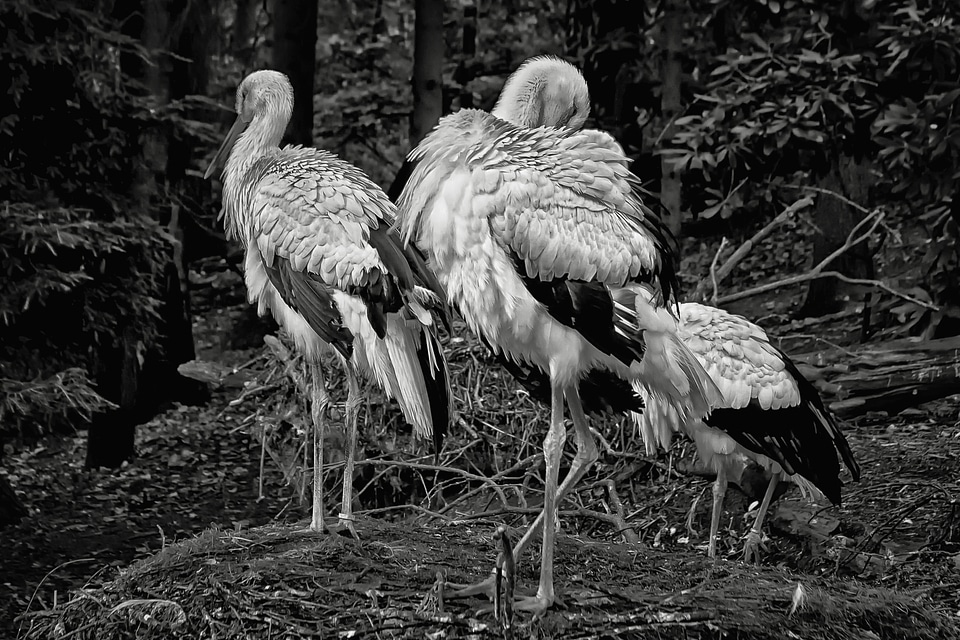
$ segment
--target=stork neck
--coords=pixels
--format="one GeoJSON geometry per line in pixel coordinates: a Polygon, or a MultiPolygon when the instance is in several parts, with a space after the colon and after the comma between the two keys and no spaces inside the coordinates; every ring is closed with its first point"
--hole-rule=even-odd
{"type": "Polygon", "coordinates": [[[277,127],[275,122],[263,117],[255,117],[248,127],[239,137],[227,160],[224,178],[224,206],[226,230],[228,236],[237,237],[246,245],[251,230],[249,225],[250,208],[254,178],[248,174],[251,167],[264,157],[275,155],[279,150],[279,145],[285,125],[277,127]]]}

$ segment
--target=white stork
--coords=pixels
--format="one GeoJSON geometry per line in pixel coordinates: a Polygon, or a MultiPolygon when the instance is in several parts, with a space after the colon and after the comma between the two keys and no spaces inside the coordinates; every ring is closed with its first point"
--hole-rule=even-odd
{"type": "Polygon", "coordinates": [[[395,397],[418,437],[432,435],[437,451],[452,414],[448,373],[431,311],[442,311],[440,286],[417,253],[403,246],[393,228],[396,210],[381,189],[356,167],[321,149],[278,145],[291,116],[294,95],[289,79],[282,73],[266,70],[249,74],[236,89],[237,119],[206,172],[208,178],[226,157],[223,173],[223,214],[227,236],[239,240],[245,248],[244,272],[249,302],[257,304],[260,315],[270,312],[292,339],[311,366],[314,433],[314,463],[312,529],[323,531],[322,451],[325,410],[328,402],[319,359],[328,347],[341,359],[349,390],[346,405],[347,446],[339,524],[356,536],[352,518],[353,478],[357,423],[361,400],[358,373],[371,376],[390,397],[395,397]]]}
{"type": "MultiPolygon", "coordinates": [[[[678,410],[704,416],[718,392],[698,362],[676,337],[676,321],[662,304],[672,298],[676,285],[673,260],[662,225],[636,194],[640,181],[628,171],[628,159],[611,136],[596,130],[577,131],[554,128],[576,115],[543,101],[528,111],[546,119],[540,128],[519,126],[481,110],[465,109],[445,117],[408,157],[415,166],[400,198],[398,224],[407,243],[413,241],[424,250],[450,300],[477,334],[508,357],[535,365],[550,376],[551,420],[543,445],[546,470],[543,511],[514,549],[515,560],[540,528],[543,532],[538,593],[517,606],[540,614],[554,602],[553,556],[557,502],[579,481],[599,454],[582,408],[577,384],[590,369],[603,368],[629,381],[638,376],[676,403],[678,410]],[[575,427],[577,450],[566,478],[558,485],[559,462],[565,438],[564,400],[575,427]],[[658,304],[651,304],[644,290],[653,290],[658,304]]],[[[532,100],[546,101],[549,92],[524,92],[532,100]]],[[[524,66],[507,82],[524,84],[524,66]]],[[[486,580],[477,590],[491,590],[493,580],[486,580]]]]}
{"type": "Polygon", "coordinates": [[[772,474],[754,523],[744,543],[744,559],[755,559],[762,523],[779,479],[785,478],[797,484],[804,495],[810,497],[821,492],[834,504],[840,504],[841,492],[839,454],[855,480],[859,480],[860,469],[842,432],[811,383],[807,381],[785,353],[771,344],[764,330],[742,317],[713,307],[695,303],[681,303],[679,323],[681,340],[696,356],[721,391],[722,399],[705,419],[678,416],[674,404],[639,381],[634,384],[646,403],[643,413],[634,415],[649,453],[654,454],[658,445],[668,449],[673,432],[681,431],[694,440],[701,460],[716,471],[708,555],[715,558],[716,539],[725,491],[729,477],[739,478],[746,458],[753,459],[772,474]]]}

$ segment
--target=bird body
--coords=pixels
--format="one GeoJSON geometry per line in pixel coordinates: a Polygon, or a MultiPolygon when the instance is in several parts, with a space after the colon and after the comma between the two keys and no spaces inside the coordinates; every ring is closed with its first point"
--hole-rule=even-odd
{"type": "MultiPolygon", "coordinates": [[[[661,249],[644,224],[642,203],[633,196],[625,158],[609,146],[613,139],[590,135],[559,135],[551,128],[523,130],[481,111],[464,110],[443,119],[437,129],[410,156],[417,161],[410,183],[418,186],[401,206],[415,214],[400,221],[405,239],[414,238],[430,255],[437,277],[472,329],[500,351],[557,375],[561,385],[577,380],[580,369],[600,363],[614,369],[628,370],[634,359],[626,355],[613,326],[608,326],[605,348],[598,348],[579,332],[599,319],[591,314],[590,290],[627,287],[632,281],[661,271],[661,249]],[[550,309],[535,293],[559,278],[567,287],[566,300],[555,300],[558,308],[550,309]],[[575,149],[579,162],[571,167],[569,157],[575,149]]],[[[608,300],[608,317],[613,318],[613,300],[608,300]]]]}
{"type": "MultiPolygon", "coordinates": [[[[638,383],[635,389],[645,400],[645,411],[635,417],[648,452],[655,453],[658,447],[668,448],[674,432],[683,432],[694,441],[701,459],[718,473],[711,531],[710,554],[715,554],[715,535],[726,478],[739,476],[747,459],[752,459],[770,472],[775,480],[782,476],[796,484],[806,496],[826,495],[833,503],[840,503],[840,489],[838,453],[855,478],[859,478],[859,468],[841,431],[814,388],[800,373],[786,354],[771,344],[764,330],[744,318],[713,307],[696,303],[680,303],[679,308],[679,336],[688,349],[694,354],[720,390],[721,398],[706,418],[684,417],[668,402],[638,383]]],[[[766,496],[757,520],[761,521],[769,500],[766,496]]],[[[759,532],[759,521],[753,528],[759,532]]]]}
{"type": "Polygon", "coordinates": [[[578,482],[599,455],[579,398],[579,380],[595,368],[607,370],[626,380],[639,376],[680,407],[694,406],[706,412],[718,392],[697,361],[676,338],[676,322],[663,305],[673,297],[676,285],[673,257],[660,221],[639,199],[639,180],[628,171],[628,160],[612,137],[600,131],[557,128],[558,121],[582,123],[586,115],[574,106],[510,104],[509,95],[521,100],[552,99],[544,84],[532,90],[511,91],[509,84],[536,85],[544,72],[541,65],[524,64],[508,81],[496,110],[516,121],[507,121],[493,114],[468,108],[444,117],[408,157],[414,168],[400,198],[398,226],[406,242],[415,242],[426,254],[451,303],[487,344],[511,360],[531,364],[549,375],[551,422],[543,444],[546,470],[543,511],[514,549],[514,559],[541,527],[543,531],[540,586],[536,597],[520,606],[540,611],[553,603],[553,541],[556,502],[578,482]],[[558,483],[559,459],[565,437],[564,402],[571,413],[578,449],[564,483],[558,483]]]}
{"type": "MultiPolygon", "coordinates": [[[[250,303],[256,303],[261,314],[270,312],[309,361],[317,363],[323,351],[332,348],[342,360],[348,380],[348,468],[345,474],[342,512],[349,520],[352,483],[352,455],[359,401],[357,372],[372,377],[387,394],[396,399],[419,437],[433,435],[437,447],[451,415],[449,380],[431,311],[441,311],[439,297],[427,287],[436,282],[419,258],[402,245],[392,227],[396,209],[383,192],[358,169],[327,151],[296,146],[278,147],[292,109],[293,92],[288,79],[278,72],[262,71],[249,75],[237,90],[238,120],[216,158],[229,153],[223,175],[223,215],[228,236],[241,242],[245,249],[244,275],[250,303]]],[[[322,529],[315,504],[313,527],[322,529]]]]}

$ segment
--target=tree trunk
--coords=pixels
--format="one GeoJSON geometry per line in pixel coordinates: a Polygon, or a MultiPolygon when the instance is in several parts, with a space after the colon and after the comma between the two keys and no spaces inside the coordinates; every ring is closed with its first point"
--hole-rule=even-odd
{"type": "MultiPolygon", "coordinates": [[[[154,55],[154,64],[144,65],[142,78],[152,97],[155,108],[168,104],[169,95],[164,62],[165,57],[160,53],[167,45],[168,22],[169,14],[166,0],[143,0],[144,23],[140,39],[145,48],[154,55]]],[[[165,173],[167,157],[167,133],[155,126],[144,130],[141,136],[142,149],[140,162],[138,162],[132,189],[136,214],[148,216],[161,191],[157,180],[165,173]]]]}
{"type": "Polygon", "coordinates": [[[908,339],[865,345],[852,352],[848,349],[826,348],[792,356],[806,378],[816,386],[830,410],[842,418],[847,419],[873,411],[886,411],[892,414],[925,402],[951,395],[960,387],[960,372],[956,366],[960,356],[960,336],[917,343],[908,339]]]}
{"type": "MultiPolygon", "coordinates": [[[[142,385],[142,346],[134,327],[125,327],[119,346],[104,353],[105,360],[98,363],[97,387],[103,396],[118,403],[120,408],[103,416],[90,425],[88,432],[86,463],[88,467],[118,467],[133,456],[137,413],[150,405],[154,406],[167,388],[161,384],[142,385]]],[[[153,55],[153,64],[144,64],[135,58],[123,58],[120,64],[128,64],[125,71],[143,79],[155,107],[166,105],[169,97],[166,71],[161,51],[166,48],[169,28],[167,0],[134,0],[117,4],[113,11],[123,13],[122,18],[130,18],[134,28],[141,29],[135,35],[153,55]]],[[[131,204],[131,217],[147,217],[156,212],[163,188],[161,181],[166,171],[168,132],[155,125],[144,130],[140,136],[141,150],[130,188],[131,204]]]]}
{"type": "MultiPolygon", "coordinates": [[[[183,378],[176,371],[179,364],[195,359],[187,261],[187,237],[182,223],[186,213],[176,201],[170,203],[166,202],[160,212],[160,222],[175,240],[173,259],[164,269],[164,304],[161,312],[166,330],[166,339],[163,346],[164,357],[155,371],[157,378],[173,388],[174,395],[184,401],[198,401],[206,397],[206,389],[183,378]]],[[[208,3],[191,0],[171,0],[171,14],[174,18],[169,46],[176,55],[173,59],[169,77],[169,95],[172,100],[179,100],[189,95],[206,95],[208,86],[208,62],[213,20],[212,10],[208,3]]],[[[193,139],[186,136],[169,135],[166,170],[167,185],[170,193],[183,193],[187,187],[186,172],[196,151],[193,139]]],[[[194,210],[193,217],[198,220],[204,212],[194,210]]],[[[199,114],[184,114],[188,117],[199,117],[199,114]]],[[[192,200],[184,198],[185,203],[192,200]]]]}
{"type": "MultiPolygon", "coordinates": [[[[663,137],[667,137],[673,121],[681,110],[681,94],[682,72],[679,54],[682,44],[683,17],[682,12],[682,0],[667,0],[665,7],[665,14],[662,26],[662,45],[663,52],[661,106],[661,116],[665,131],[663,137]]],[[[678,171],[664,156],[661,161],[661,179],[660,200],[666,212],[665,224],[675,236],[679,236],[681,224],[681,181],[678,171]]]]}
{"type": "MultiPolygon", "coordinates": [[[[822,193],[818,196],[812,219],[818,231],[814,236],[813,264],[817,264],[842,245],[852,230],[863,217],[862,212],[846,204],[839,198],[827,193],[822,193]]],[[[848,155],[841,155],[831,163],[829,171],[818,182],[822,189],[838,194],[862,206],[869,206],[871,178],[869,161],[865,159],[856,159],[848,155]]],[[[845,306],[843,296],[850,288],[833,278],[821,278],[811,282],[804,302],[798,313],[800,317],[819,316],[838,311],[845,306]]],[[[851,277],[872,279],[874,275],[874,265],[868,243],[864,242],[852,248],[833,262],[832,269],[851,277]]]]}
{"type": "Polygon", "coordinates": [[[137,410],[139,392],[141,347],[135,328],[127,325],[120,336],[120,346],[122,355],[120,370],[107,373],[119,376],[119,398],[104,397],[116,402],[119,408],[94,419],[88,429],[87,449],[85,463],[88,468],[97,468],[101,467],[118,468],[126,461],[132,458],[134,453],[135,427],[138,421],[137,410]]]}
{"type": "MultiPolygon", "coordinates": [[[[443,22],[443,0],[415,0],[415,33],[414,64],[412,82],[414,107],[410,122],[409,147],[414,148],[422,139],[438,122],[443,112],[442,79],[442,72],[444,45],[443,22]]],[[[412,172],[412,165],[405,159],[389,188],[387,194],[391,201],[396,202],[412,172]]]]}
{"type": "Polygon", "coordinates": [[[5,476],[0,475],[0,528],[13,524],[17,524],[28,514],[28,510],[14,490],[5,476]]]}
{"type": "Polygon", "coordinates": [[[257,0],[236,0],[236,12],[232,37],[232,50],[245,71],[249,68],[255,52],[254,41],[261,2],[257,0]]]}
{"type": "Polygon", "coordinates": [[[437,123],[442,114],[442,71],[444,48],[443,17],[443,0],[415,0],[415,39],[413,77],[412,81],[414,105],[411,123],[409,146],[414,147],[437,123]]]}
{"type": "Polygon", "coordinates": [[[472,0],[463,6],[462,47],[461,58],[455,73],[455,79],[460,86],[459,108],[474,108],[473,92],[467,87],[474,78],[477,67],[475,63],[478,25],[477,20],[478,12],[476,3],[472,0]]]}
{"type": "Polygon", "coordinates": [[[284,73],[290,78],[295,96],[292,117],[284,138],[285,142],[307,146],[313,145],[313,104],[318,24],[318,0],[275,0],[274,11],[273,65],[275,69],[284,73]]]}

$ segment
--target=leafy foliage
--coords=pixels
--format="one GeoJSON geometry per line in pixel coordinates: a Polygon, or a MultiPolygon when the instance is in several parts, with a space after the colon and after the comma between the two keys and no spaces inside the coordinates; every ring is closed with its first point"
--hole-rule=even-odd
{"type": "MultiPolygon", "coordinates": [[[[19,384],[34,391],[29,400],[7,408],[16,421],[5,421],[5,426],[58,422],[44,399],[85,399],[66,402],[61,417],[82,418],[108,406],[92,389],[90,380],[103,384],[104,373],[115,373],[120,334],[132,335],[141,356],[160,345],[163,266],[170,262],[172,242],[150,218],[155,212],[132,206],[136,181],[143,134],[162,128],[182,137],[201,137],[205,134],[180,113],[191,104],[181,101],[165,109],[155,109],[157,98],[125,70],[131,63],[149,64],[152,55],[99,5],[89,2],[0,0],[0,16],[4,23],[17,25],[0,44],[0,66],[11,79],[9,90],[0,97],[0,142],[5,150],[5,161],[0,170],[2,286],[0,301],[0,373],[12,394],[19,384]],[[45,386],[32,382],[39,377],[49,379],[45,386]]],[[[116,389],[102,391],[114,397],[116,389]]]]}
{"type": "Polygon", "coordinates": [[[873,143],[864,136],[865,126],[879,111],[877,57],[864,47],[842,46],[838,41],[845,23],[820,3],[803,0],[787,1],[764,9],[748,2],[737,16],[743,24],[741,39],[704,68],[708,83],[686,114],[675,122],[674,132],[661,153],[680,171],[687,174],[688,198],[693,212],[706,219],[717,215],[726,218],[750,208],[746,205],[783,199],[780,188],[804,174],[817,173],[829,167],[828,159],[836,152],[871,154],[873,143]]]}
{"type": "Polygon", "coordinates": [[[1,0],[0,15],[4,24],[16,24],[0,46],[0,66],[11,79],[10,89],[0,97],[0,113],[7,114],[0,123],[0,138],[10,151],[0,172],[0,182],[8,199],[54,198],[92,206],[111,204],[116,211],[122,208],[113,194],[122,193],[130,182],[137,132],[151,117],[145,101],[136,99],[129,89],[136,85],[120,73],[120,55],[146,56],[136,41],[124,35],[105,18],[79,4],[57,0],[30,2],[22,0],[1,0]]]}
{"type": "Polygon", "coordinates": [[[904,0],[826,5],[808,0],[752,1],[708,3],[690,24],[735,24],[736,36],[714,60],[696,59],[697,72],[707,80],[684,115],[677,120],[660,153],[684,175],[685,200],[690,214],[702,218],[766,215],[797,197],[793,185],[808,184],[829,169],[839,155],[869,158],[880,178],[873,190],[874,199],[887,205],[902,223],[894,234],[922,225],[926,233],[902,251],[923,254],[923,267],[916,267],[901,283],[917,296],[944,307],[940,315],[915,305],[898,304],[896,313],[935,327],[942,315],[960,316],[957,282],[957,216],[952,194],[960,158],[960,127],[953,117],[960,91],[960,10],[950,4],[904,0]]]}
{"type": "MultiPolygon", "coordinates": [[[[0,232],[0,254],[3,258],[3,288],[0,303],[0,376],[22,380],[51,375],[66,367],[83,367],[94,373],[103,365],[103,355],[116,347],[116,340],[125,328],[131,329],[143,350],[157,348],[162,285],[160,267],[168,258],[171,246],[163,231],[153,222],[137,219],[109,221],[98,220],[87,210],[59,208],[41,208],[27,204],[6,203],[4,207],[4,224],[0,232]]],[[[79,390],[86,382],[85,376],[70,375],[71,387],[79,390]]],[[[25,403],[21,409],[42,408],[42,403],[25,403]]],[[[46,422],[46,409],[34,421],[46,422]]]]}
{"type": "Polygon", "coordinates": [[[26,382],[4,378],[0,378],[0,389],[2,393],[0,404],[0,423],[3,434],[16,436],[37,435],[74,424],[76,420],[89,421],[94,414],[117,407],[96,392],[84,369],[77,367],[72,367],[47,378],[26,382]]]}
{"type": "Polygon", "coordinates": [[[886,66],[885,76],[897,89],[872,124],[873,137],[880,146],[878,161],[887,180],[884,191],[891,201],[902,203],[908,215],[927,230],[926,236],[916,241],[916,252],[923,256],[916,263],[919,277],[924,286],[921,292],[942,308],[938,314],[908,303],[898,306],[898,312],[912,318],[911,323],[936,327],[945,316],[953,320],[944,325],[960,331],[960,205],[954,193],[955,185],[960,183],[960,124],[957,120],[960,91],[960,10],[954,5],[942,6],[938,3],[896,3],[890,23],[883,25],[878,50],[886,66]]]}

